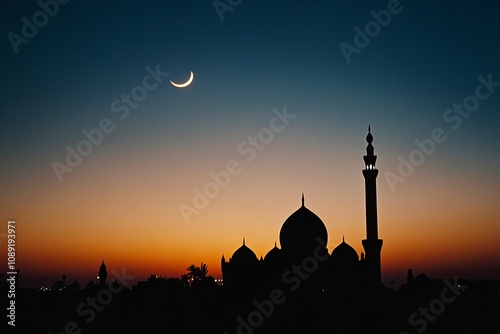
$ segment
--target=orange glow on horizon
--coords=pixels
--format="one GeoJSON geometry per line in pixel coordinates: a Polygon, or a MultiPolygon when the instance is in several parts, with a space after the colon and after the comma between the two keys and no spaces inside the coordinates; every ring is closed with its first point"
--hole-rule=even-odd
{"type": "MultiPolygon", "coordinates": [[[[200,168],[169,165],[167,161],[149,167],[147,151],[141,159],[119,158],[99,163],[90,161],[64,182],[56,184],[35,177],[6,183],[10,195],[4,204],[11,209],[12,218],[16,220],[18,228],[18,265],[27,276],[48,275],[59,277],[63,274],[94,279],[103,258],[109,270],[124,267],[140,281],[152,274],[179,278],[190,264],[208,263],[209,275],[220,278],[220,259],[223,254],[227,260],[241,245],[243,237],[258,257],[266,255],[279,240],[280,228],[287,217],[300,207],[300,195],[305,192],[305,205],[322,219],[328,230],[328,248],[330,252],[342,241],[342,236],[361,255],[361,240],[365,238],[364,180],[361,171],[363,164],[360,153],[337,149],[332,155],[325,155],[322,147],[304,152],[304,160],[312,163],[297,164],[296,150],[285,151],[278,157],[271,151],[281,149],[279,142],[250,165],[243,165],[243,173],[232,178],[229,185],[188,223],[184,221],[178,207],[180,203],[192,205],[193,187],[201,188],[209,180],[208,171],[222,169],[224,159],[200,168]],[[346,155],[346,160],[336,161],[330,157],[346,155]],[[176,175],[195,175],[191,180],[176,175]],[[93,182],[87,182],[91,174],[93,182]]],[[[436,273],[473,268],[491,268],[500,256],[500,246],[496,239],[500,233],[499,214],[495,186],[461,175],[459,170],[446,177],[430,168],[410,178],[395,191],[391,192],[384,178],[384,169],[380,170],[377,182],[379,238],[384,240],[382,251],[382,270],[392,276],[399,272],[404,277],[408,268],[436,273]],[[469,193],[482,193],[482,199],[470,198],[469,193]],[[433,187],[432,195],[427,191],[430,183],[433,187]],[[468,189],[468,193],[455,190],[468,189]]],[[[486,272],[499,278],[498,268],[486,272]]]]}

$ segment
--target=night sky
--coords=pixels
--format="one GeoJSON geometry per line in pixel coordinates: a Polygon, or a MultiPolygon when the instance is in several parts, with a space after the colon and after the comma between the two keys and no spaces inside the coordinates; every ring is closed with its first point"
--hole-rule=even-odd
{"type": "Polygon", "coordinates": [[[287,217],[300,207],[303,192],[307,207],[321,217],[329,232],[328,250],[332,251],[343,238],[361,255],[365,229],[363,163],[368,125],[372,131],[379,175],[377,180],[379,236],[383,240],[382,265],[384,279],[402,282],[408,269],[433,277],[500,278],[500,202],[500,157],[498,147],[500,140],[500,3],[496,1],[341,1],[189,1],[72,1],[47,8],[53,15],[36,14],[44,9],[36,2],[3,1],[1,5],[1,54],[0,209],[2,226],[0,240],[4,246],[8,218],[17,220],[17,265],[21,270],[20,285],[36,287],[52,283],[63,274],[83,284],[94,279],[103,258],[109,270],[124,268],[142,281],[150,274],[179,277],[190,264],[208,263],[209,274],[220,279],[220,257],[230,257],[244,239],[260,259],[279,241],[279,229],[287,217]],[[191,70],[195,74],[192,84],[185,88],[174,88],[168,81],[186,82],[191,70]],[[67,155],[72,150],[84,152],[68,164],[67,155]],[[213,181],[214,175],[219,175],[219,186],[213,181]]]}

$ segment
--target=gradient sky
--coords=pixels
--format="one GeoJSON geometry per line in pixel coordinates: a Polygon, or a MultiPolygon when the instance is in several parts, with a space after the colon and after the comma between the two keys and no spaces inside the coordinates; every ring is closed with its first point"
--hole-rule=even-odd
{"type": "Polygon", "coordinates": [[[362,29],[374,19],[370,12],[388,9],[388,1],[271,1],[244,1],[219,17],[211,1],[71,1],[60,8],[27,44],[20,44],[16,54],[7,34],[22,35],[23,17],[30,21],[41,8],[36,2],[3,1],[1,5],[1,67],[0,198],[2,254],[6,254],[5,239],[8,218],[17,220],[17,264],[22,273],[21,286],[50,285],[63,274],[83,285],[94,279],[103,258],[109,269],[125,270],[142,281],[150,274],[179,277],[190,264],[208,263],[209,274],[220,278],[220,256],[230,257],[246,237],[246,244],[262,257],[279,241],[280,226],[300,205],[301,192],[306,194],[306,206],[322,218],[329,232],[328,249],[332,250],[344,239],[360,253],[365,232],[363,164],[368,123],[371,127],[379,172],[378,185],[379,236],[385,242],[381,253],[384,279],[402,282],[408,268],[436,277],[500,278],[500,189],[500,131],[500,86],[480,89],[481,94],[491,93],[460,124],[444,118],[446,110],[474,95],[481,76],[500,83],[500,5],[498,1],[402,1],[390,22],[347,62],[339,45],[343,42],[354,45],[355,27],[362,29]],[[115,127],[71,173],[65,173],[60,183],[52,167],[54,160],[65,165],[66,145],[75,148],[85,138],[81,131],[95,129],[107,117],[115,127]],[[237,161],[242,171],[187,223],[178,206],[193,205],[194,188],[202,190],[211,180],[209,173],[223,170],[229,161],[237,161]],[[170,74],[123,120],[112,110],[111,103],[141,85],[147,69],[157,67],[170,74]],[[390,186],[386,173],[397,173],[401,157],[407,160],[417,147],[414,140],[428,140],[435,129],[440,127],[447,137],[402,181],[390,186]],[[249,162],[237,147],[249,148],[248,137],[259,134],[282,109],[296,116],[249,162]],[[196,78],[188,88],[176,89],[167,81],[184,82],[192,70],[196,78]]]}

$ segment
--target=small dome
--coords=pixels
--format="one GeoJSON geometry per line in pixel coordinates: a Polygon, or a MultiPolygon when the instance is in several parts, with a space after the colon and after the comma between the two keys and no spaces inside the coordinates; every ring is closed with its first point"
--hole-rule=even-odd
{"type": "Polygon", "coordinates": [[[258,261],[256,254],[249,248],[243,243],[243,244],[240,248],[235,251],[231,259],[231,263],[244,264],[253,263],[258,261]]]}
{"type": "Polygon", "coordinates": [[[331,256],[332,261],[338,263],[355,263],[359,261],[359,257],[356,251],[349,245],[343,240],[341,244],[340,244],[332,251],[331,256]]]}
{"type": "Polygon", "coordinates": [[[289,251],[314,249],[318,244],[318,236],[326,245],[327,241],[328,235],[325,225],[319,217],[303,205],[301,207],[286,219],[280,231],[280,242],[283,250],[289,251]]]}
{"type": "Polygon", "coordinates": [[[264,259],[265,262],[270,263],[276,263],[280,261],[281,259],[281,251],[278,247],[277,249],[276,242],[274,246],[265,256],[264,259]]]}

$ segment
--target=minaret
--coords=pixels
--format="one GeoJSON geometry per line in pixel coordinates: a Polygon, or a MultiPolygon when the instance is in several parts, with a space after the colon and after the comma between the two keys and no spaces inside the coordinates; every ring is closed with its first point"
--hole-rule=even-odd
{"type": "Polygon", "coordinates": [[[107,278],[107,274],[106,267],[103,260],[98,273],[98,277],[97,277],[99,281],[99,285],[101,286],[105,286],[107,282],[106,283],[107,278]]]}
{"type": "Polygon", "coordinates": [[[224,273],[226,264],[226,260],[224,256],[225,255],[222,255],[221,262],[221,270],[223,277],[224,275],[224,273]]]}
{"type": "Polygon", "coordinates": [[[369,126],[366,138],[368,144],[366,149],[367,153],[363,158],[365,163],[365,168],[363,171],[363,175],[365,179],[365,199],[366,221],[366,239],[361,241],[365,250],[367,267],[368,267],[369,282],[376,286],[380,286],[381,282],[381,251],[383,240],[378,239],[377,205],[376,182],[378,171],[375,166],[377,157],[374,153],[374,149],[372,145],[373,137],[369,126]]]}

